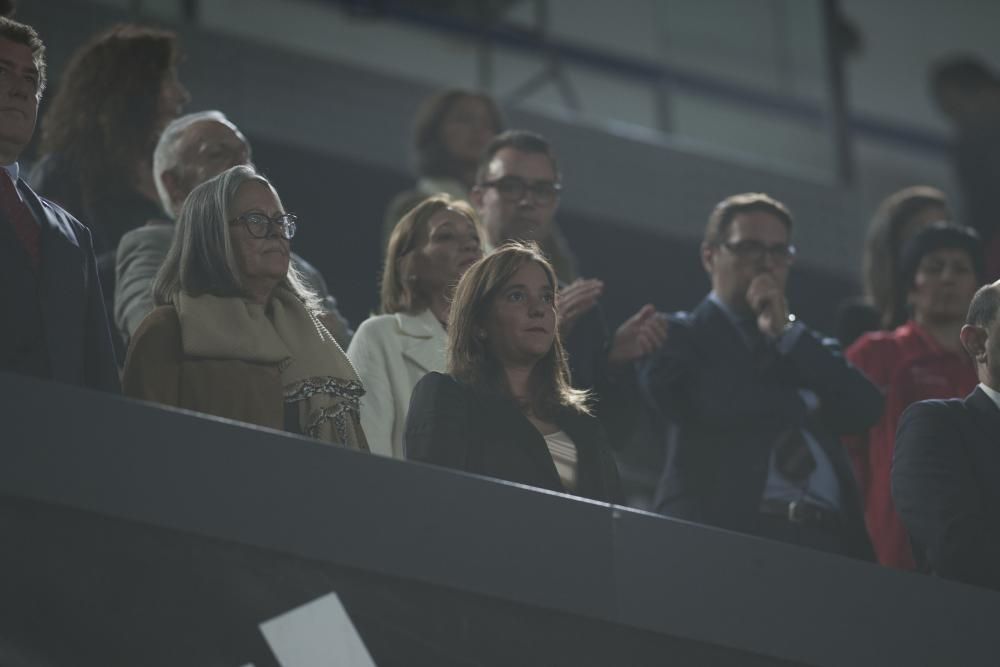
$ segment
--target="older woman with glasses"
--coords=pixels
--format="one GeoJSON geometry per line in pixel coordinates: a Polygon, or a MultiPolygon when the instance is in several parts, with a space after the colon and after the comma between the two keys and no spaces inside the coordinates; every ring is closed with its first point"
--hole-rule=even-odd
{"type": "Polygon", "coordinates": [[[451,312],[447,353],[447,374],[429,373],[414,387],[403,440],[407,457],[513,482],[605,501],[616,501],[620,496],[617,470],[600,423],[589,413],[587,393],[571,388],[567,363],[556,325],[556,274],[535,244],[508,243],[472,266],[458,283],[451,312]]]}
{"type": "Polygon", "coordinates": [[[286,212],[273,186],[250,166],[236,166],[199,186],[187,197],[180,214],[173,243],[153,286],[155,308],[142,322],[131,341],[124,372],[123,391],[130,396],[305,435],[365,451],[368,447],[360,422],[359,403],[364,390],[356,372],[320,318],[317,296],[305,288],[289,262],[290,243],[298,225],[295,216],[286,212]]]}
{"type": "Polygon", "coordinates": [[[413,387],[427,372],[445,370],[445,348],[452,294],[461,276],[482,254],[479,221],[469,205],[442,194],[426,199],[403,217],[391,234],[381,285],[381,314],[368,319],[358,328],[347,354],[366,382],[366,393],[361,402],[363,427],[373,452],[403,459],[402,439],[405,419],[413,387]]]}

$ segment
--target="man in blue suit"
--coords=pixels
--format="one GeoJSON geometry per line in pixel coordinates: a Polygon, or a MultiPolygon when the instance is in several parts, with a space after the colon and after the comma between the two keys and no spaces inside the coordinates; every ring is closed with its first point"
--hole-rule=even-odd
{"type": "Polygon", "coordinates": [[[691,312],[669,316],[666,342],[641,368],[641,383],[648,397],[670,421],[674,433],[654,507],[667,515],[840,554],[872,559],[853,473],[837,435],[864,431],[879,419],[882,407],[882,395],[862,374],[847,363],[832,343],[824,340],[791,315],[784,291],[795,249],[790,242],[793,219],[785,206],[765,194],[748,193],[727,198],[711,214],[701,249],[703,266],[711,278],[712,292],[691,312]]]}
{"type": "Polygon", "coordinates": [[[4,321],[0,329],[0,370],[109,391],[118,391],[119,383],[89,231],[62,208],[35,194],[20,177],[19,156],[32,138],[40,99],[45,86],[44,47],[36,32],[29,26],[0,17],[0,201],[0,308],[4,321]]]}
{"type": "Polygon", "coordinates": [[[1000,281],[980,288],[971,302],[966,323],[960,334],[963,346],[975,362],[980,383],[966,399],[924,401],[911,405],[902,416],[897,430],[892,473],[892,491],[894,503],[909,534],[916,562],[920,568],[946,578],[1000,590],[1000,281]]]}

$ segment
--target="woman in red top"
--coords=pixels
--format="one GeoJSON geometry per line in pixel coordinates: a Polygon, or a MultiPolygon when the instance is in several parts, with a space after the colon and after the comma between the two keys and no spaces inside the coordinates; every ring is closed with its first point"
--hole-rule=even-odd
{"type": "Polygon", "coordinates": [[[845,438],[855,469],[865,506],[866,523],[880,564],[901,569],[915,569],[908,538],[892,504],[890,478],[896,427],[902,412],[911,403],[926,399],[963,397],[973,390],[977,382],[974,366],[962,348],[959,337],[971,298],[983,280],[984,270],[983,251],[977,234],[972,229],[938,222],[924,229],[909,241],[902,250],[895,298],[911,313],[908,321],[894,330],[871,332],[858,339],[847,351],[847,358],[885,392],[886,399],[883,417],[868,433],[845,438]]]}

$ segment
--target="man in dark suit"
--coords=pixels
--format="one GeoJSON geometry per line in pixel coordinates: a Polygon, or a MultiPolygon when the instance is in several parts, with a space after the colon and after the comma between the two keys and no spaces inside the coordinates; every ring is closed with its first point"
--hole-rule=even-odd
{"type": "Polygon", "coordinates": [[[39,102],[45,85],[44,45],[31,27],[0,17],[0,203],[0,289],[4,322],[0,329],[0,370],[117,392],[119,383],[89,231],[60,207],[36,195],[19,177],[19,156],[33,135],[39,102]]]}
{"type": "Polygon", "coordinates": [[[909,533],[918,567],[943,577],[1000,590],[1000,282],[981,287],[972,300],[961,336],[962,345],[975,361],[980,384],[967,398],[923,401],[912,405],[903,413],[897,430],[892,475],[892,496],[898,512],[909,533]]]}
{"type": "Polygon", "coordinates": [[[674,425],[674,434],[654,506],[664,514],[845,555],[872,558],[851,467],[836,435],[865,430],[879,419],[883,400],[877,389],[843,359],[833,342],[825,341],[790,314],[784,290],[795,248],[790,243],[792,219],[785,205],[761,193],[729,196],[711,213],[702,247],[702,262],[711,279],[712,291],[693,312],[670,315],[666,343],[641,369],[641,384],[650,399],[674,425]]]}

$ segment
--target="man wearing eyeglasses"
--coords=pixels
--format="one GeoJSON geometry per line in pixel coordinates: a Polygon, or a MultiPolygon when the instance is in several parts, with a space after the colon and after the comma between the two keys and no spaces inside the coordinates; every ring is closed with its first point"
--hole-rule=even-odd
{"type": "MultiPolygon", "coordinates": [[[[125,234],[119,243],[116,260],[115,321],[125,341],[132,336],[145,316],[153,309],[152,285],[158,270],[165,260],[174,235],[172,220],[176,218],[188,194],[196,187],[232,167],[251,163],[251,148],[249,142],[236,126],[221,112],[212,110],[184,115],[171,122],[161,134],[153,156],[153,177],[162,207],[169,219],[152,221],[125,234]]],[[[346,349],[353,334],[346,319],[338,312],[336,300],[329,293],[322,275],[310,264],[293,252],[290,261],[302,276],[306,284],[318,294],[327,313],[324,322],[341,346],[346,349]]]]}
{"type": "Polygon", "coordinates": [[[786,285],[795,250],[791,244],[792,218],[786,206],[764,194],[748,193],[725,198],[711,213],[701,248],[702,263],[711,280],[712,292],[690,313],[670,315],[666,343],[641,369],[642,386],[651,400],[676,426],[654,505],[663,514],[871,561],[873,557],[862,516],[860,501],[848,459],[836,436],[866,430],[879,419],[883,399],[875,387],[843,359],[833,342],[824,340],[791,314],[786,296],[786,285]]]}
{"type": "MultiPolygon", "coordinates": [[[[631,434],[637,403],[635,372],[632,363],[658,348],[666,334],[665,322],[652,305],[646,305],[609,336],[599,300],[605,286],[599,279],[580,279],[560,286],[557,296],[560,332],[568,354],[574,385],[596,392],[598,415],[607,427],[613,443],[619,448],[631,434]]],[[[512,129],[495,137],[487,147],[481,160],[470,199],[479,214],[486,231],[487,253],[508,240],[541,241],[549,233],[558,206],[561,186],[557,161],[549,142],[538,134],[512,129]]]]}

